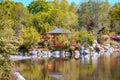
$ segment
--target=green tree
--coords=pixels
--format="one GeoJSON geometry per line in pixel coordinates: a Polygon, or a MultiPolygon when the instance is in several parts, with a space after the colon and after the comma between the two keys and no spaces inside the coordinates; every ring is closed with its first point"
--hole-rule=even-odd
{"type": "Polygon", "coordinates": [[[37,32],[35,28],[31,27],[28,27],[23,29],[21,34],[18,39],[22,44],[23,46],[24,44],[27,49],[28,49],[32,46],[38,43],[39,41],[40,36],[38,32],[37,32]]]}
{"type": "Polygon", "coordinates": [[[111,21],[111,25],[112,29],[118,32],[119,32],[120,26],[120,3],[116,3],[110,10],[111,21]]]}
{"type": "Polygon", "coordinates": [[[10,20],[9,20],[4,19],[0,20],[0,34],[1,32],[0,37],[2,37],[9,40],[9,39],[13,39],[13,36],[14,32],[12,28],[13,24],[14,26],[14,21],[10,20]]]}
{"type": "Polygon", "coordinates": [[[76,16],[74,9],[73,11],[73,7],[68,4],[67,0],[60,0],[62,1],[55,0],[52,5],[53,7],[50,11],[50,22],[51,26],[63,27],[70,28],[75,25],[76,25],[77,21],[77,14],[76,16]]]}
{"type": "Polygon", "coordinates": [[[29,12],[33,14],[35,14],[39,12],[45,12],[43,11],[47,12],[48,11],[50,7],[49,7],[47,2],[45,1],[47,0],[38,0],[31,2],[28,7],[29,12]]]}
{"type": "Polygon", "coordinates": [[[99,28],[105,27],[111,25],[109,24],[110,22],[109,17],[108,13],[109,13],[110,6],[108,2],[104,1],[106,2],[102,1],[96,1],[90,0],[87,2],[85,2],[81,4],[77,12],[78,16],[78,21],[79,25],[78,29],[85,28],[88,30],[95,30],[93,29],[98,30],[99,30],[99,28]]]}
{"type": "Polygon", "coordinates": [[[31,25],[28,25],[31,23],[27,22],[30,20],[27,21],[28,15],[29,17],[29,13],[27,9],[27,8],[24,7],[22,3],[15,3],[14,9],[13,10],[13,14],[14,14],[12,19],[14,20],[14,24],[13,28],[15,32],[15,36],[18,37],[19,36],[21,32],[23,27],[27,27],[31,25]]]}
{"type": "Polygon", "coordinates": [[[86,46],[94,44],[93,43],[94,39],[94,35],[93,34],[86,31],[79,31],[77,32],[76,32],[70,36],[70,41],[75,41],[76,42],[86,46]],[[73,40],[73,39],[74,39],[75,40],[73,40]]]}
{"type": "MultiPolygon", "coordinates": [[[[8,21],[12,21],[13,23],[12,27],[14,31],[14,36],[18,37],[21,31],[22,26],[23,27],[26,27],[27,26],[27,22],[26,18],[28,15],[28,13],[27,8],[24,7],[22,3],[15,3],[11,1],[7,0],[5,1],[0,3],[0,11],[1,15],[0,13],[0,19],[2,19],[8,21]]],[[[5,25],[8,24],[7,22],[5,25]]]]}
{"type": "Polygon", "coordinates": [[[49,14],[45,12],[40,12],[36,14],[35,13],[33,20],[33,26],[35,26],[35,27],[39,33],[44,34],[50,29],[50,25],[48,21],[49,21],[49,14]]]}
{"type": "Polygon", "coordinates": [[[1,15],[0,13],[0,19],[4,18],[11,19],[13,14],[14,4],[15,6],[14,2],[7,0],[0,3],[0,11],[1,15]]]}
{"type": "Polygon", "coordinates": [[[120,22],[120,3],[116,3],[111,9],[110,12],[110,14],[113,20],[119,20],[120,22]]]}
{"type": "Polygon", "coordinates": [[[16,40],[11,39],[10,41],[10,39],[0,38],[0,71],[1,75],[0,73],[0,79],[3,80],[10,80],[12,68],[13,67],[13,63],[10,59],[10,55],[12,54],[16,54],[19,44],[20,43],[16,40]]]}
{"type": "Polygon", "coordinates": [[[9,80],[11,74],[12,68],[12,64],[13,66],[11,59],[10,61],[10,56],[11,54],[15,54],[17,51],[18,45],[19,47],[19,43],[16,39],[15,41],[14,34],[14,29],[13,31],[12,27],[14,24],[15,23],[11,20],[3,18],[4,19],[0,20],[0,34],[1,32],[0,37],[0,66],[1,64],[0,69],[0,74],[1,72],[0,77],[1,75],[0,79],[3,80],[9,80]]]}
{"type": "Polygon", "coordinates": [[[48,31],[50,27],[49,20],[50,20],[49,17],[49,11],[51,8],[51,4],[50,4],[44,0],[36,0],[38,1],[34,1],[31,3],[30,4],[28,7],[29,12],[32,13],[31,16],[32,14],[31,18],[32,16],[31,23],[32,21],[32,26],[36,26],[35,27],[39,33],[43,34],[47,32],[48,31]]]}
{"type": "Polygon", "coordinates": [[[75,5],[73,4],[74,5],[69,5],[67,1],[68,0],[62,0],[60,1],[56,0],[52,2],[48,2],[44,0],[36,0],[38,1],[33,1],[28,7],[29,12],[33,14],[32,25],[32,26],[36,26],[34,27],[36,28],[38,32],[42,33],[42,34],[47,32],[49,29],[57,27],[63,27],[70,28],[70,29],[75,27],[72,26],[75,26],[77,22],[77,17],[75,13],[76,12],[75,9],[75,5]]]}

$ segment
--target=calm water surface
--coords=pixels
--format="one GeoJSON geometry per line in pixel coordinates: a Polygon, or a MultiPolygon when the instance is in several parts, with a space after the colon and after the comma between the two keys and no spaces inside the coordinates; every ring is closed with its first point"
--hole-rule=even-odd
{"type": "Polygon", "coordinates": [[[106,57],[101,55],[98,59],[91,57],[88,59],[83,57],[77,60],[73,59],[69,60],[58,59],[54,59],[38,60],[31,60],[17,61],[16,64],[16,70],[20,72],[26,79],[27,80],[120,80],[120,56],[116,56],[112,55],[110,57],[106,57]]]}

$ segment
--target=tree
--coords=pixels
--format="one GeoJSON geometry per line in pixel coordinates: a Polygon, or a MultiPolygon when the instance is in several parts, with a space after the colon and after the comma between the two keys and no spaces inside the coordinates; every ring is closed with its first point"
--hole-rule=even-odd
{"type": "Polygon", "coordinates": [[[16,40],[11,39],[11,40],[3,38],[0,37],[0,66],[1,64],[0,69],[0,74],[1,72],[0,77],[0,79],[3,80],[10,80],[11,73],[13,65],[13,63],[10,58],[11,53],[12,54],[16,54],[17,53],[18,45],[19,47],[19,42],[16,40]]]}
{"type": "Polygon", "coordinates": [[[120,3],[116,3],[110,10],[111,21],[111,25],[112,29],[118,32],[119,32],[120,26],[120,3]]]}
{"type": "Polygon", "coordinates": [[[50,12],[50,25],[52,26],[63,27],[68,28],[72,28],[72,26],[75,26],[77,22],[77,17],[74,10],[73,10],[72,6],[69,5],[67,1],[68,0],[60,0],[62,1],[55,0],[52,5],[54,7],[50,10],[49,14],[50,12]]]}
{"type": "MultiPolygon", "coordinates": [[[[26,27],[27,25],[26,16],[27,18],[28,14],[27,8],[24,7],[22,3],[15,3],[11,1],[7,0],[8,1],[2,2],[0,4],[0,19],[8,21],[12,21],[13,24],[12,27],[15,32],[14,31],[14,36],[18,37],[21,31],[22,26],[23,27],[26,27]]],[[[5,25],[8,24],[7,22],[5,25]]]]}
{"type": "Polygon", "coordinates": [[[45,1],[47,0],[38,0],[31,2],[28,7],[29,12],[33,14],[35,14],[39,12],[47,12],[48,11],[50,7],[49,7],[47,2],[45,1]]]}
{"type": "Polygon", "coordinates": [[[120,3],[116,3],[110,10],[110,14],[112,19],[114,20],[118,20],[119,22],[120,18],[120,3]]]}
{"type": "Polygon", "coordinates": [[[75,33],[71,35],[70,40],[71,41],[73,41],[81,44],[82,45],[86,46],[94,44],[93,43],[94,39],[94,35],[93,34],[86,31],[79,31],[75,32],[75,33]],[[73,40],[73,39],[74,39],[75,40],[73,40]]]}
{"type": "Polygon", "coordinates": [[[39,42],[40,35],[39,34],[34,27],[28,27],[23,29],[21,34],[18,38],[19,41],[22,42],[22,46],[23,45],[28,49],[39,42]]]}
{"type": "Polygon", "coordinates": [[[56,0],[52,2],[48,2],[44,0],[36,0],[38,1],[33,1],[28,7],[29,12],[33,14],[32,25],[32,26],[36,26],[34,27],[36,28],[38,32],[43,34],[47,32],[50,28],[61,27],[63,27],[70,28],[70,29],[74,27],[72,26],[75,26],[77,22],[77,17],[75,13],[75,8],[74,4],[70,6],[67,1],[68,0],[62,0],[60,1],[56,0]]]}
{"type": "Polygon", "coordinates": [[[14,41],[14,30],[12,29],[14,24],[14,20],[12,18],[12,10],[14,6],[14,3],[9,1],[4,1],[0,3],[0,57],[1,55],[0,60],[0,66],[1,64],[0,69],[0,74],[1,72],[0,77],[1,75],[0,79],[3,80],[9,80],[11,74],[13,63],[10,59],[10,55],[13,54],[15,54],[17,51],[18,45],[19,47],[19,41],[18,43],[15,39],[14,41]]]}
{"type": "Polygon", "coordinates": [[[42,34],[46,33],[49,29],[50,28],[49,19],[49,10],[51,9],[51,5],[47,2],[44,0],[36,0],[38,1],[34,1],[31,3],[30,4],[28,7],[29,12],[33,14],[32,17],[31,23],[32,21],[32,26],[34,26],[37,30],[38,32],[42,34]]]}
{"type": "Polygon", "coordinates": [[[35,25],[35,27],[39,33],[44,34],[50,29],[49,18],[49,14],[45,12],[40,12],[36,14],[35,13],[33,20],[32,19],[33,25],[34,27],[35,25]]]}
{"type": "Polygon", "coordinates": [[[13,12],[12,12],[14,8],[14,2],[7,0],[0,3],[0,11],[1,15],[0,13],[0,19],[4,18],[11,19],[13,14],[13,12]]]}
{"type": "Polygon", "coordinates": [[[110,7],[109,3],[107,2],[99,1],[101,2],[97,1],[90,0],[87,2],[85,2],[81,4],[77,12],[78,16],[78,21],[79,25],[78,29],[85,28],[88,30],[94,30],[94,29],[98,31],[100,29],[98,28],[105,27],[106,27],[110,25],[109,23],[110,23],[109,19],[109,15],[108,15],[110,7]]]}
{"type": "Polygon", "coordinates": [[[14,24],[13,28],[15,32],[14,36],[15,35],[17,38],[19,36],[21,32],[23,27],[27,27],[31,25],[27,25],[30,23],[28,23],[29,19],[27,22],[27,18],[29,17],[29,13],[26,7],[24,7],[22,3],[15,3],[14,9],[13,10],[13,14],[15,14],[11,17],[14,17],[12,19],[14,20],[14,24]]]}
{"type": "Polygon", "coordinates": [[[12,28],[13,24],[14,26],[14,21],[10,20],[9,20],[4,19],[0,20],[0,34],[1,32],[0,37],[10,40],[8,39],[13,39],[14,32],[12,28]]]}

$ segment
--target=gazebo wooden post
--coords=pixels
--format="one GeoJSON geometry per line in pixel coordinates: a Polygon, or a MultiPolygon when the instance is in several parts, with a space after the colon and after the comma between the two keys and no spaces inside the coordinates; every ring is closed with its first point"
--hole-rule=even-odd
{"type": "Polygon", "coordinates": [[[56,35],[54,33],[54,48],[56,45],[56,35]]]}
{"type": "Polygon", "coordinates": [[[56,47],[57,41],[57,34],[54,34],[54,47],[56,47]]]}

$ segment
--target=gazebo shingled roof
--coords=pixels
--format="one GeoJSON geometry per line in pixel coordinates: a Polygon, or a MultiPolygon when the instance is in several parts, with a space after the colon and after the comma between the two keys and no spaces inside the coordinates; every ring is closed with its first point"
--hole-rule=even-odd
{"type": "Polygon", "coordinates": [[[56,28],[50,31],[46,33],[50,34],[68,34],[72,33],[68,30],[61,28],[56,28]]]}

